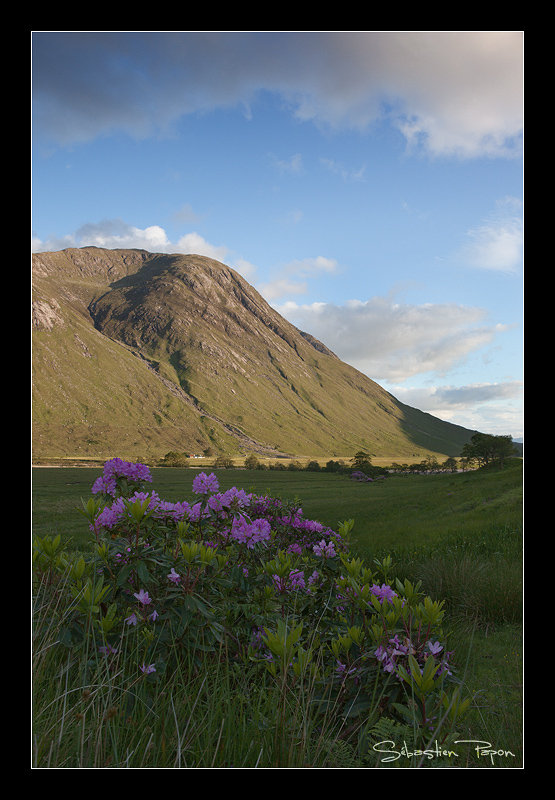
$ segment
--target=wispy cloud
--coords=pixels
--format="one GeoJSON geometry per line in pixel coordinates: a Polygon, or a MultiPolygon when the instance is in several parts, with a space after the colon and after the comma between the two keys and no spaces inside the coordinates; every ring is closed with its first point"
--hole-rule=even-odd
{"type": "Polygon", "coordinates": [[[269,157],[274,167],[281,173],[303,174],[304,170],[302,155],[297,153],[287,159],[278,159],[275,155],[270,155],[269,157]]]}
{"type": "Polygon", "coordinates": [[[397,399],[413,408],[418,408],[448,422],[453,422],[473,430],[479,430],[498,435],[510,435],[516,438],[523,436],[521,403],[523,391],[523,382],[515,380],[497,383],[479,383],[462,386],[442,385],[422,388],[414,387],[393,386],[389,389],[397,399]]]}
{"type": "Polygon", "coordinates": [[[519,270],[522,264],[523,252],[523,225],[521,217],[513,211],[521,204],[514,198],[507,198],[500,202],[497,213],[477,227],[467,231],[465,243],[455,255],[455,260],[465,264],[470,267],[486,270],[511,273],[519,270]]]}
{"type": "Polygon", "coordinates": [[[330,159],[321,158],[320,163],[330,171],[341,176],[344,181],[351,182],[359,182],[365,180],[364,175],[366,168],[366,164],[356,169],[347,167],[343,164],[330,159]]]}

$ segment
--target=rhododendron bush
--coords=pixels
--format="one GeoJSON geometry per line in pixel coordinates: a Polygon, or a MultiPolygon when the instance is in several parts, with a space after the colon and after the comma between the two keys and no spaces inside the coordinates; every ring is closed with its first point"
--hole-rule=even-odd
{"type": "Polygon", "coordinates": [[[305,517],[300,505],[273,497],[256,495],[235,487],[221,492],[216,474],[199,473],[191,483],[195,501],[173,503],[162,500],[151,487],[152,477],[146,466],[115,459],[108,461],[81,510],[91,530],[91,555],[69,556],[59,538],[35,539],[34,556],[37,594],[69,597],[59,620],[61,646],[94,650],[109,668],[119,669],[130,682],[141,680],[155,687],[181,663],[193,664],[198,671],[225,659],[235,668],[253,668],[260,679],[310,683],[315,714],[332,707],[339,716],[365,725],[385,714],[431,733],[446,714],[452,719],[465,708],[442,631],[443,603],[424,596],[410,582],[390,581],[391,558],[368,565],[352,554],[349,541],[353,520],[338,525],[337,532],[305,517]]]}

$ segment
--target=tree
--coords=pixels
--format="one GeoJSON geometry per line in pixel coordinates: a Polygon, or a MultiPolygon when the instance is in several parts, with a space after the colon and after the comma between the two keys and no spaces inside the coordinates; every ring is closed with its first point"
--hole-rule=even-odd
{"type": "Polygon", "coordinates": [[[371,456],[367,453],[361,450],[357,452],[351,460],[352,468],[355,470],[364,472],[366,470],[370,470],[372,466],[371,461],[371,456]]]}
{"type": "Polygon", "coordinates": [[[255,469],[259,468],[259,462],[257,457],[253,454],[250,454],[245,460],[245,465],[246,469],[255,469]]]}
{"type": "Polygon", "coordinates": [[[481,467],[493,462],[498,461],[503,469],[505,459],[518,453],[512,442],[512,436],[498,436],[476,432],[471,438],[471,442],[464,445],[461,456],[470,461],[476,460],[481,467]]]}
{"type": "Polygon", "coordinates": [[[234,464],[233,459],[225,455],[221,455],[217,457],[214,463],[214,468],[227,469],[233,468],[234,464]]]}

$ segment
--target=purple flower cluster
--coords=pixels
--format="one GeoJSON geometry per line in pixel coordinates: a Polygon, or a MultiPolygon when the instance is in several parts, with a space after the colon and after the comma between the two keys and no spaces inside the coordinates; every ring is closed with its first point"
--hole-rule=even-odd
{"type": "Polygon", "coordinates": [[[219,488],[219,483],[214,473],[208,476],[203,471],[193,479],[193,492],[196,494],[208,494],[211,492],[217,492],[219,488]]]}
{"type": "Polygon", "coordinates": [[[313,546],[313,551],[316,555],[327,559],[335,557],[337,555],[334,544],[331,540],[328,544],[324,539],[318,543],[313,546]]]}
{"type": "Polygon", "coordinates": [[[121,458],[115,458],[105,463],[102,476],[97,479],[93,485],[92,490],[93,494],[101,493],[107,495],[115,496],[118,483],[118,479],[124,479],[129,482],[137,484],[141,484],[145,482],[152,482],[152,477],[148,468],[143,464],[123,461],[121,458]]]}
{"type": "MultiPolygon", "coordinates": [[[[144,493],[142,483],[153,480],[146,466],[115,459],[106,463],[103,474],[93,485],[93,493],[102,493],[108,502],[95,520],[95,530],[103,528],[114,536],[118,530],[122,537],[110,549],[116,567],[124,567],[132,577],[121,597],[127,608],[122,617],[125,631],[143,625],[163,625],[182,595],[218,584],[220,571],[226,562],[233,570],[233,582],[224,574],[226,590],[236,580],[235,576],[254,574],[254,581],[240,580],[236,584],[242,599],[261,584],[275,597],[284,614],[294,603],[296,612],[323,615],[320,592],[333,598],[328,614],[337,614],[331,627],[354,624],[355,617],[377,616],[384,623],[383,640],[377,649],[373,639],[365,658],[370,655],[373,670],[379,664],[386,674],[382,679],[400,678],[399,667],[408,667],[408,657],[413,655],[421,667],[431,655],[440,663],[440,672],[451,674],[448,664],[450,653],[445,653],[442,645],[429,639],[430,631],[421,636],[403,622],[389,629],[387,604],[399,597],[387,583],[361,586],[358,580],[341,577],[341,568],[349,565],[339,557],[348,552],[348,544],[342,535],[316,521],[305,519],[299,505],[266,496],[258,496],[234,487],[222,493],[216,474],[199,473],[192,481],[193,502],[163,502],[155,492],[144,493]],[[185,562],[174,545],[173,536],[180,522],[191,523],[188,535],[225,553],[224,559],[212,559],[206,576],[204,571],[207,561],[197,571],[184,551],[185,562]],[[151,513],[142,525],[143,537],[139,535],[136,515],[130,514],[129,504],[147,502],[151,513]],[[135,570],[134,561],[149,553],[148,565],[156,564],[157,580],[149,583],[143,570],[135,570]],[[153,595],[137,586],[140,579],[153,595]],[[280,554],[278,561],[267,561],[276,553],[280,554]]],[[[364,666],[338,662],[336,675],[343,680],[356,679],[364,674],[364,666]]],[[[253,627],[250,646],[264,654],[266,647],[261,630],[253,627]]],[[[147,663],[146,656],[141,669],[146,675],[156,671],[155,664],[147,663]]],[[[249,625],[265,617],[255,614],[249,625]]]]}
{"type": "MultiPolygon", "coordinates": [[[[207,498],[207,503],[209,508],[216,513],[221,513],[222,518],[226,518],[230,511],[250,508],[251,515],[256,510],[252,505],[253,495],[246,493],[243,489],[239,489],[234,487],[222,493],[216,492],[207,498]]],[[[263,516],[261,514],[256,516],[263,516]]]]}
{"type": "Polygon", "coordinates": [[[275,574],[272,579],[274,586],[279,593],[284,593],[301,589],[305,589],[306,586],[304,573],[299,570],[291,570],[287,576],[279,576],[275,574]]]}
{"type": "Polygon", "coordinates": [[[270,541],[271,537],[271,527],[269,521],[262,519],[257,519],[251,522],[243,517],[238,517],[233,520],[231,531],[231,537],[236,541],[246,545],[249,549],[253,549],[256,543],[270,541]]]}
{"type": "MultiPolygon", "coordinates": [[[[149,500],[148,508],[154,519],[166,524],[183,522],[195,523],[212,518],[217,526],[215,538],[226,542],[233,541],[252,549],[259,543],[267,544],[274,538],[276,546],[286,549],[292,554],[301,555],[304,549],[313,549],[315,554],[327,559],[335,557],[343,545],[340,536],[317,521],[304,519],[302,509],[296,507],[289,512],[280,499],[263,496],[257,496],[234,487],[224,492],[219,492],[219,483],[216,475],[202,472],[193,479],[192,491],[202,497],[194,506],[185,501],[175,503],[161,500],[155,492],[148,494],[136,490],[129,498],[130,502],[149,500]]],[[[130,464],[118,458],[106,463],[103,475],[94,484],[93,493],[115,494],[116,478],[124,477],[130,480],[151,480],[147,468],[140,464],[130,464]]],[[[118,497],[102,509],[96,521],[96,526],[111,531],[126,520],[126,500],[122,497],[118,497]]]]}
{"type": "MultiPolygon", "coordinates": [[[[379,645],[375,652],[376,657],[382,665],[385,672],[396,673],[400,662],[404,662],[409,655],[413,655],[421,661],[431,655],[441,658],[443,647],[439,642],[434,642],[428,640],[423,650],[419,653],[415,644],[405,637],[402,642],[397,634],[389,639],[386,645],[379,645]]],[[[448,665],[448,661],[451,653],[447,652],[436,674],[440,675],[445,672],[452,675],[448,665]]]]}
{"type": "Polygon", "coordinates": [[[375,584],[371,587],[372,594],[376,595],[382,604],[384,600],[391,601],[397,596],[388,584],[382,583],[381,587],[375,584]]]}
{"type": "MultiPolygon", "coordinates": [[[[99,526],[110,530],[114,528],[125,519],[126,513],[126,503],[125,498],[121,497],[115,500],[111,505],[106,505],[99,514],[96,523],[99,526]]],[[[150,498],[148,509],[158,509],[160,502],[158,495],[154,491],[150,494],[139,492],[135,492],[130,499],[131,502],[139,501],[143,502],[148,498],[150,498]]],[[[91,530],[94,528],[91,524],[91,530]]]]}
{"type": "Polygon", "coordinates": [[[272,581],[275,588],[280,594],[285,594],[289,592],[303,590],[309,591],[311,586],[317,583],[319,576],[318,570],[314,570],[311,576],[307,579],[305,573],[301,570],[297,569],[293,569],[285,576],[280,576],[275,573],[272,577],[272,581]]]}

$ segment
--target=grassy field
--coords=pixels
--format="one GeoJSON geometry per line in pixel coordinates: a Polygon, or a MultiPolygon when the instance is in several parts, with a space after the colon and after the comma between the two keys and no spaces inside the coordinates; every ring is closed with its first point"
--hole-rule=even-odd
{"type": "MultiPolygon", "coordinates": [[[[235,486],[288,499],[299,499],[306,518],[315,519],[333,528],[346,519],[355,519],[352,549],[369,560],[390,552],[394,559],[396,576],[422,581],[423,591],[438,599],[446,599],[452,647],[474,701],[461,738],[488,742],[498,755],[485,757],[469,754],[468,768],[519,768],[523,766],[522,743],[522,491],[522,462],[514,459],[501,470],[495,469],[453,474],[393,476],[380,483],[355,483],[346,476],[327,473],[230,470],[217,471],[222,490],[235,486]]],[[[91,486],[102,470],[89,468],[37,468],[33,470],[32,505],[34,535],[59,534],[77,550],[88,550],[89,542],[86,524],[75,508],[90,497],[91,486]]],[[[152,468],[153,488],[163,500],[192,500],[191,487],[195,469],[152,468]]]]}

